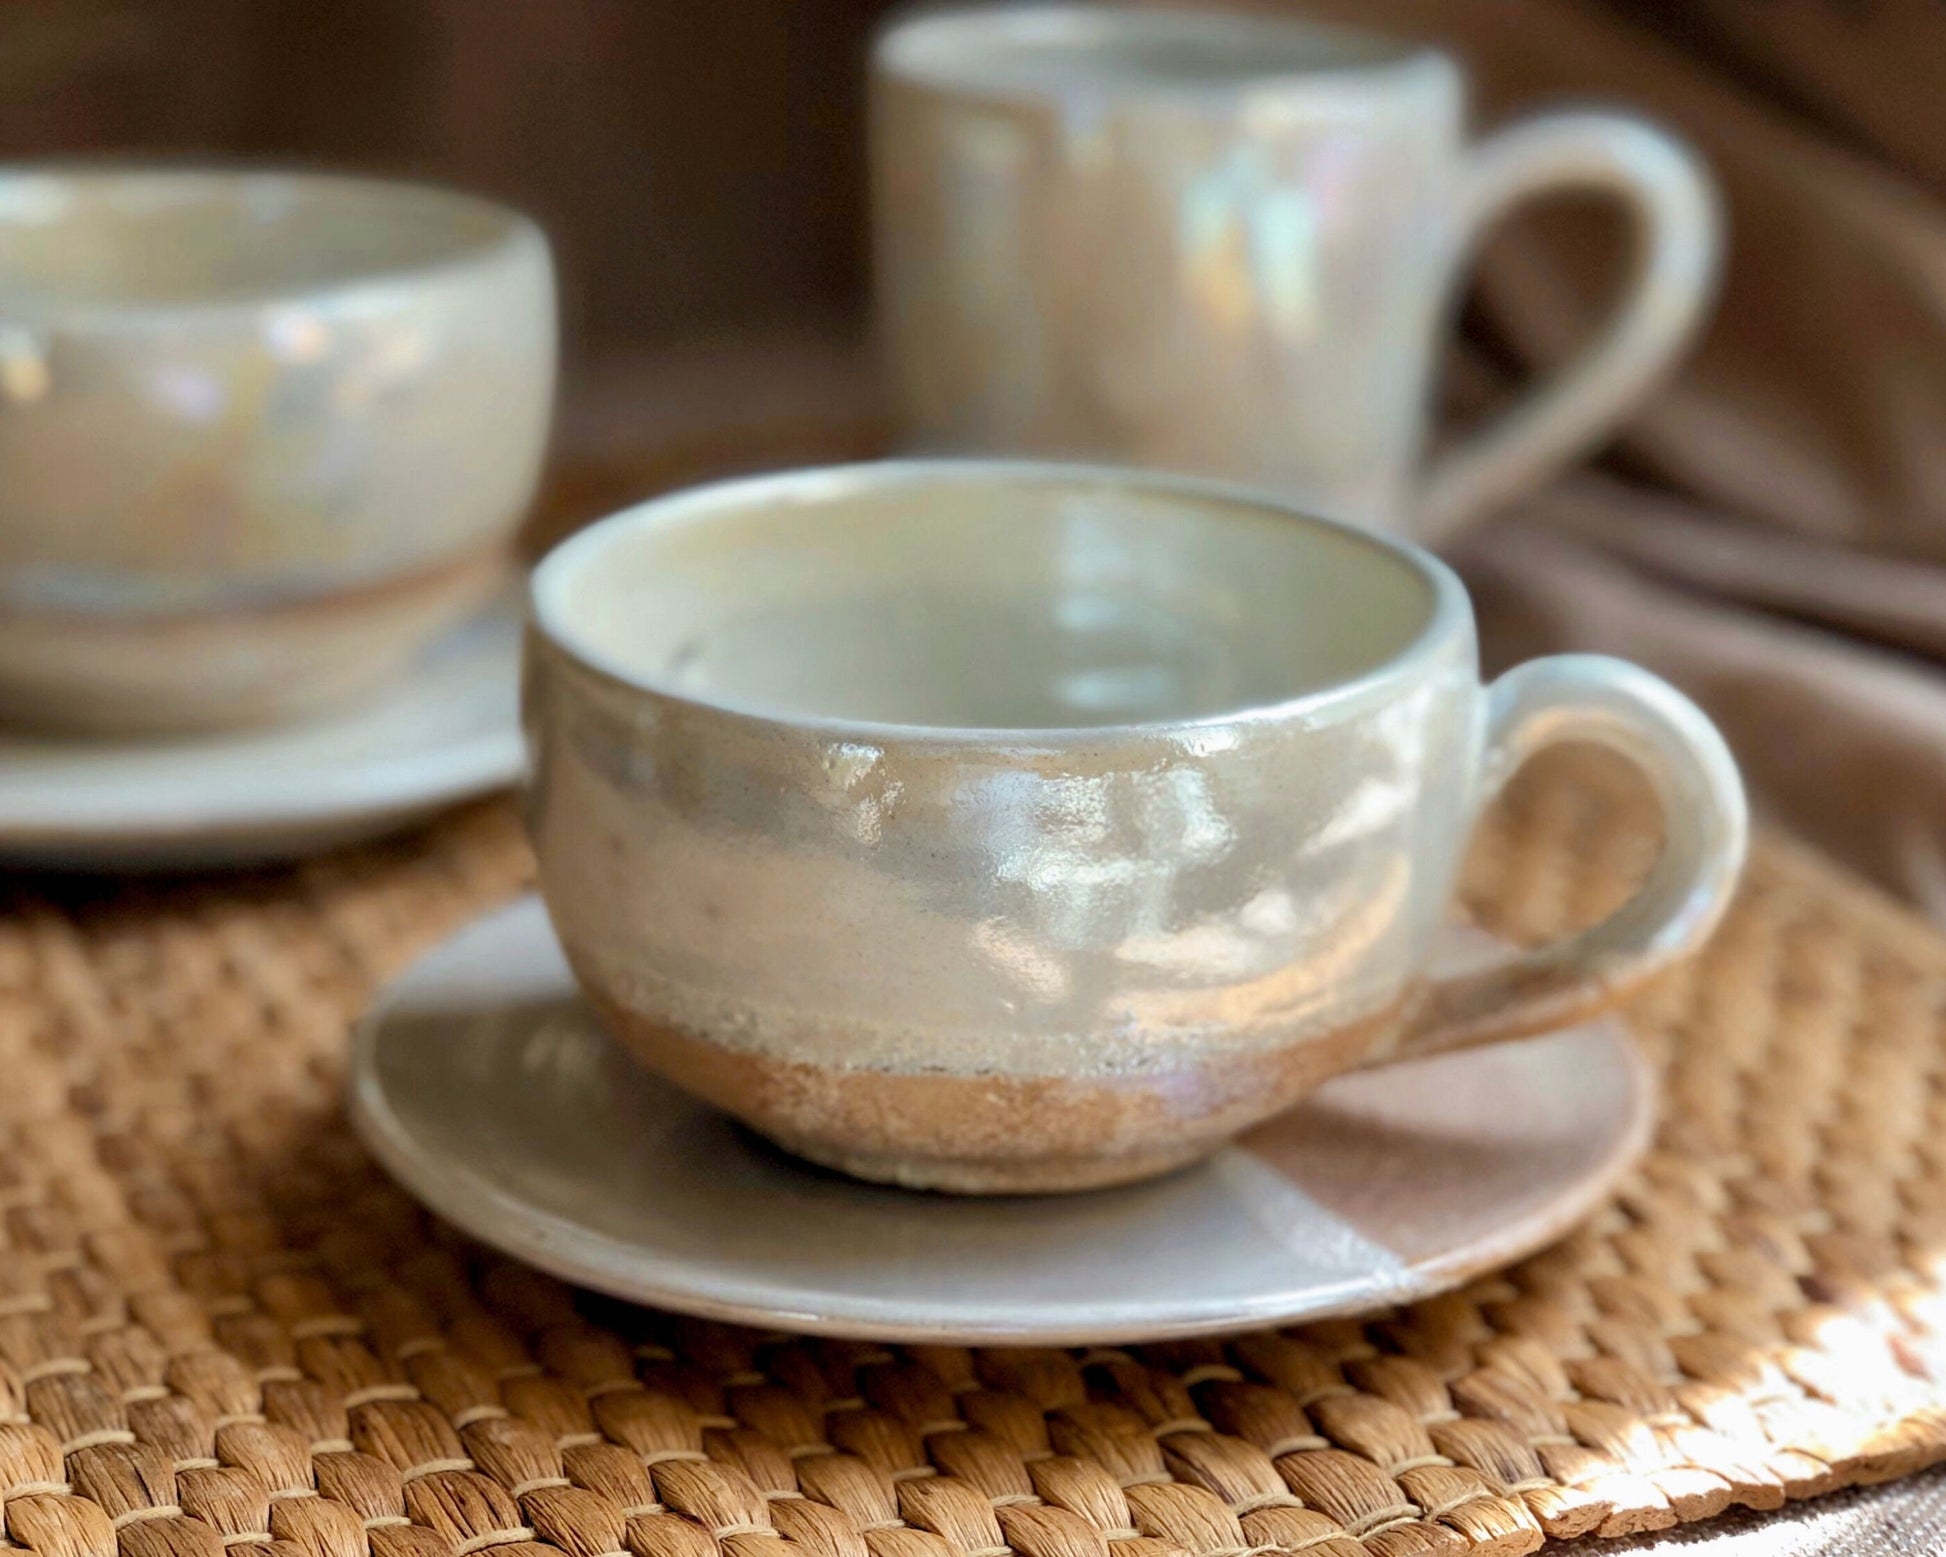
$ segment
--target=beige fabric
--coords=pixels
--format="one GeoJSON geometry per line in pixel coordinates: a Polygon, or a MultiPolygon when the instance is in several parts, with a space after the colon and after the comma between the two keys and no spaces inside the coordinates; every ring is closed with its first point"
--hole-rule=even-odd
{"type": "MultiPolygon", "coordinates": [[[[1946,920],[1946,92],[1946,10],[1926,0],[1602,4],[1582,0],[1302,0],[1305,11],[1445,42],[1472,68],[1483,122],[1571,98],[1627,103],[1676,127],[1706,154],[1726,192],[1732,243],[1717,316],[1690,364],[1629,426],[1610,464],[1627,478],[1575,480],[1465,543],[1459,560],[1486,598],[1488,651],[1499,657],[1553,647],[1599,648],[1641,659],[1684,683],[1728,728],[1760,800],[1775,815],[1946,920]]],[[[1485,255],[1468,367],[1544,364],[1565,354],[1599,312],[1612,267],[1613,229],[1588,212],[1521,222],[1485,255]]]]}
{"type": "Polygon", "coordinates": [[[1712,712],[1742,761],[1759,810],[1946,921],[1946,678],[1938,666],[1741,604],[1734,594],[1692,592],[1641,572],[1557,521],[1570,493],[1532,504],[1524,518],[1503,522],[1456,554],[1481,612],[1489,662],[1499,665],[1560,648],[1612,653],[1637,661],[1685,687],[1712,712]]]}

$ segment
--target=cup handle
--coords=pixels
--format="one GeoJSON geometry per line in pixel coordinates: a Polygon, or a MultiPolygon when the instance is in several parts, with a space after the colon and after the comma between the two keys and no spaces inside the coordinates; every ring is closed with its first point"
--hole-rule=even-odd
{"type": "Polygon", "coordinates": [[[1413,1058],[1556,1030],[1610,1007],[1703,940],[1723,915],[1747,849],[1747,808],[1738,769],[1722,737],[1704,713],[1672,686],[1630,663],[1599,655],[1564,655],[1523,663],[1494,682],[1489,692],[1481,805],[1492,799],[1512,773],[1539,750],[1564,741],[1591,741],[1614,749],[1636,764],[1652,782],[1664,817],[1664,840],[1660,857],[1638,892],[1606,919],[1581,933],[1478,969],[1434,980],[1387,1060],[1413,1058]]]}
{"type": "Polygon", "coordinates": [[[1410,510],[1418,539],[1431,543],[1446,539],[1483,512],[1518,496],[1591,447],[1639,401],[1689,338],[1713,292],[1721,245],[1717,198],[1707,174],[1695,155],[1665,132],[1631,116],[1575,111],[1536,118],[1501,131],[1472,150],[1462,183],[1456,263],[1470,256],[1482,235],[1511,209],[1530,198],[1560,190],[1591,189],[1616,195],[1631,211],[1637,235],[1635,265],[1624,299],[1599,337],[1553,378],[1431,465],[1410,510]]]}

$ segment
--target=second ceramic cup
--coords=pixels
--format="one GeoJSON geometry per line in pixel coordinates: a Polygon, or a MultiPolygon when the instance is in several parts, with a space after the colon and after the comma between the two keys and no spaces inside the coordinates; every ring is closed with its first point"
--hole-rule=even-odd
{"type": "Polygon", "coordinates": [[[116,733],[249,724],[304,714],[357,696],[500,585],[513,532],[534,492],[552,408],[555,354],[554,278],[544,236],[520,214],[457,192],[382,181],[286,173],[128,168],[0,169],[0,719],[116,733]]]}
{"type": "Polygon", "coordinates": [[[1434,542],[1588,450],[1640,400],[1688,338],[1710,293],[1718,245],[1712,190],[1695,160],[1666,134],[1634,118],[1590,111],[1546,115],[1466,146],[1461,72],[1439,52],[1294,21],[1210,12],[1029,5],[921,13],[884,34],[874,55],[872,139],[879,318],[900,435],[912,451],[1079,455],[1247,481],[1356,522],[1434,542]],[[1575,189],[1618,198],[1637,228],[1635,273],[1611,323],[1576,361],[1470,442],[1422,467],[1431,378],[1465,258],[1486,227],[1525,200],[1575,189]]]}

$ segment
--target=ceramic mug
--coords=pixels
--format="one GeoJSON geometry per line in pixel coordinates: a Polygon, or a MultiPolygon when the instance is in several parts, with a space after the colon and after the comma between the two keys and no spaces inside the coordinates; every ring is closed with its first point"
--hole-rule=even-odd
{"type": "Polygon", "coordinates": [[[1186,11],[1034,5],[921,14],[883,33],[873,55],[872,136],[878,313],[897,429],[909,449],[1086,455],[1267,485],[1338,516],[1434,542],[1588,450],[1646,393],[1690,335],[1710,294],[1719,250],[1714,195],[1695,159],[1660,129],[1615,113],[1569,112],[1533,119],[1469,147],[1463,137],[1463,80],[1453,61],[1431,50],[1289,20],[1186,11]],[[1635,270],[1611,322],[1579,358],[1483,432],[1422,467],[1431,376],[1463,263],[1484,231],[1519,203],[1571,190],[1618,198],[1636,227],[1635,270]]]}
{"type": "Polygon", "coordinates": [[[1345,1069],[1550,1030],[1607,1006],[1702,939],[1723,909],[1744,852],[1745,807],[1735,765],[1707,718],[1672,688],[1629,664],[1585,655],[1535,661],[1481,687],[1470,603],[1458,578],[1429,553],[1250,494],[1180,478],[1032,463],[893,462],[744,479],[664,497],[594,525],[557,548],[536,571],[523,701],[533,773],[527,803],[545,901],[576,976],[613,1032],[648,1065],[800,1155],[871,1179],[967,1192],[1060,1190],[1134,1180],[1196,1159],[1345,1069]],[[1427,966],[1474,818],[1508,773],[1540,746],[1598,740],[1631,756],[1662,796],[1667,844],[1640,893],[1596,929],[1478,971],[1433,977],[1427,966]]]}
{"type": "Polygon", "coordinates": [[[551,413],[556,325],[550,253],[540,230],[519,214],[461,193],[400,183],[285,172],[79,166],[0,169],[0,719],[118,731],[237,725],[311,712],[372,686],[501,583],[512,535],[534,490],[551,413]]]}

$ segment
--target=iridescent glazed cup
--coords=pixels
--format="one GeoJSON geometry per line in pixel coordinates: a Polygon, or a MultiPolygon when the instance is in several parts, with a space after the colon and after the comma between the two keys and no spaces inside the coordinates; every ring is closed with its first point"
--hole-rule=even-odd
{"type": "Polygon", "coordinates": [[[1606,1008],[1701,941],[1724,908],[1745,849],[1745,805],[1735,765],[1712,724],[1679,693],[1635,666],[1587,655],[1535,660],[1482,687],[1470,603],[1458,578],[1430,554],[1254,495],[1184,479],[1029,463],[894,462],[739,480],[664,497],[597,524],[557,548],[536,571],[523,701],[533,771],[527,805],[545,901],[576,976],[607,1025],[643,1062],[793,1152],[871,1180],[974,1193],[1066,1190],[1135,1180],[1193,1161],[1347,1069],[1545,1032],[1606,1008]],[[1510,772],[1541,746],[1574,739],[1614,746],[1643,768],[1663,802],[1665,849],[1637,896],[1589,932],[1461,974],[1428,969],[1474,818],[1510,772]]]}
{"type": "Polygon", "coordinates": [[[1031,3],[919,9],[882,32],[873,53],[871,101],[877,312],[896,429],[912,451],[1102,459],[1248,482],[1430,545],[1534,487],[1606,438],[1673,365],[1711,300],[1720,244],[1714,190],[1698,159],[1664,131],[1630,116],[1581,110],[1536,116],[1469,145],[1462,68],[1439,51],[1284,15],[1238,14],[1215,7],[1031,3]],[[1608,322],[1495,420],[1428,460],[1425,453],[1435,374],[1469,260],[1488,231],[1524,204],[1573,193],[1617,204],[1630,230],[1626,278],[1608,322]]]}
{"type": "Polygon", "coordinates": [[[496,588],[540,467],[554,394],[555,314],[551,259],[541,231],[519,214],[461,193],[407,184],[304,173],[82,166],[0,169],[0,720],[116,733],[245,725],[311,713],[372,687],[496,588]]]}

